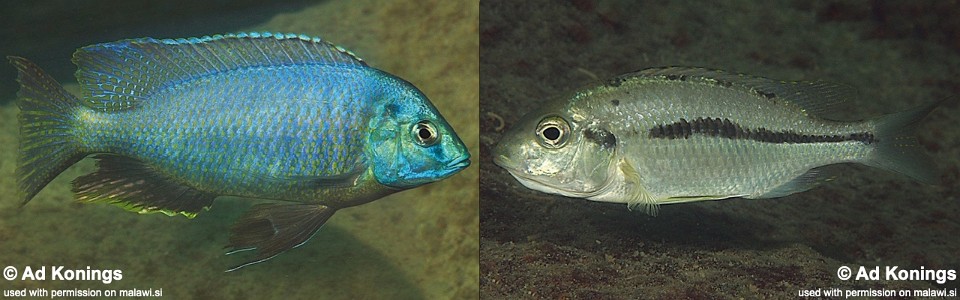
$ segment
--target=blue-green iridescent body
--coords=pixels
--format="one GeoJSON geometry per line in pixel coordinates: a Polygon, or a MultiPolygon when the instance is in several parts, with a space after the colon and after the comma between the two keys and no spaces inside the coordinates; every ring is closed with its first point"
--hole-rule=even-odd
{"type": "Polygon", "coordinates": [[[427,98],[411,83],[369,66],[349,52],[320,39],[291,34],[243,33],[199,38],[161,40],[146,38],[87,46],[75,52],[73,60],[79,68],[76,74],[84,95],[74,97],[32,63],[20,57],[8,57],[18,70],[21,137],[17,173],[22,202],[26,203],[63,170],[89,154],[97,154],[99,170],[74,180],[73,189],[79,202],[109,202],[130,210],[143,213],[157,212],[192,217],[211,206],[215,197],[225,195],[299,202],[304,204],[263,204],[255,206],[233,226],[230,239],[231,252],[257,249],[256,259],[230,270],[263,261],[306,242],[338,209],[362,204],[395,192],[446,178],[469,165],[469,155],[463,143],[427,98]]]}
{"type": "Polygon", "coordinates": [[[291,200],[306,202],[319,201],[317,190],[302,186],[296,178],[337,176],[367,169],[366,139],[376,116],[393,99],[377,95],[400,87],[383,73],[369,68],[359,69],[320,65],[245,70],[219,75],[214,79],[193,81],[176,88],[163,90],[152,96],[162,101],[147,101],[138,109],[123,113],[105,112],[92,109],[82,112],[76,132],[87,152],[107,152],[138,158],[153,165],[162,172],[216,194],[291,200]]]}

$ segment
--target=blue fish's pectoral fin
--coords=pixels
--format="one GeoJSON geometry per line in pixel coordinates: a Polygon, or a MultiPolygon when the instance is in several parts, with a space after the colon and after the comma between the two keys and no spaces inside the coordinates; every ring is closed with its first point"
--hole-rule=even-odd
{"type": "Polygon", "coordinates": [[[323,189],[332,188],[346,188],[356,186],[360,177],[366,170],[362,168],[358,168],[347,173],[329,176],[264,176],[263,181],[266,182],[275,182],[279,184],[289,184],[292,182],[307,189],[314,189],[319,188],[323,189]]]}
{"type": "Polygon", "coordinates": [[[225,272],[231,272],[250,265],[262,262],[290,249],[298,247],[306,243],[337,210],[327,206],[312,204],[275,204],[269,203],[256,205],[247,212],[232,226],[230,235],[227,255],[249,250],[257,250],[256,257],[251,261],[230,268],[225,272]]]}
{"type": "Polygon", "coordinates": [[[115,204],[127,210],[142,213],[151,213],[160,212],[171,216],[180,214],[192,219],[198,213],[203,210],[209,209],[216,195],[200,191],[175,181],[140,161],[132,158],[116,155],[96,155],[98,170],[90,174],[79,177],[73,181],[73,191],[78,201],[87,203],[100,202],[115,204]]]}

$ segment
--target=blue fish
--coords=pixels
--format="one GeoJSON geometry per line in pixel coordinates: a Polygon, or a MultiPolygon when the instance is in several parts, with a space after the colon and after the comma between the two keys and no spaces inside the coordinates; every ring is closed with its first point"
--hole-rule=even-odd
{"type": "Polygon", "coordinates": [[[254,258],[227,271],[263,261],[305,243],[337,210],[370,202],[385,196],[451,176],[469,165],[469,154],[463,143],[426,96],[409,82],[372,67],[348,51],[318,38],[292,34],[242,33],[183,39],[136,39],[86,46],[73,54],[82,95],[77,98],[26,58],[7,57],[18,70],[20,140],[17,173],[20,196],[24,205],[57,175],[86,156],[96,155],[98,171],[74,179],[72,189],[78,201],[111,203],[133,212],[193,216],[211,207],[215,198],[224,195],[295,202],[257,204],[232,226],[227,254],[256,249],[254,258]]]}

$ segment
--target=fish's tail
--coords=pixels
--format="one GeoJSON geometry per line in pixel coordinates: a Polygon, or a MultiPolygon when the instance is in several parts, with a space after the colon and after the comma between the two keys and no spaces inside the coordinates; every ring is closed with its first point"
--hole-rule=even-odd
{"type": "Polygon", "coordinates": [[[900,173],[927,184],[936,184],[938,179],[936,166],[931,158],[926,154],[924,149],[917,141],[914,132],[920,121],[939,105],[943,101],[938,101],[909,110],[880,117],[875,121],[876,127],[876,145],[872,155],[863,164],[900,173]]]}
{"type": "Polygon", "coordinates": [[[65,90],[62,86],[33,63],[23,57],[7,56],[8,60],[15,66],[18,72],[17,80],[20,85],[17,102],[20,112],[18,116],[20,133],[18,158],[16,171],[19,195],[23,205],[30,201],[36,194],[54,178],[68,167],[83,158],[80,144],[73,134],[74,115],[81,103],[77,98],[65,90]]]}

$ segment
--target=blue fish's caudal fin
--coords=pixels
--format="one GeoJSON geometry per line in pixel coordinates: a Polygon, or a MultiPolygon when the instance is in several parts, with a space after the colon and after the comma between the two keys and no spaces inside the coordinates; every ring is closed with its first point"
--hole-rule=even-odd
{"type": "Polygon", "coordinates": [[[22,203],[25,204],[56,176],[68,167],[83,158],[85,154],[81,152],[80,144],[72,134],[74,123],[74,113],[81,104],[79,100],[62,88],[63,87],[33,63],[21,57],[8,56],[9,61],[17,68],[20,87],[17,101],[20,111],[18,118],[20,129],[19,152],[16,172],[18,181],[18,188],[22,203]]]}
{"type": "Polygon", "coordinates": [[[909,110],[884,116],[875,121],[877,144],[873,155],[863,162],[867,165],[897,172],[911,177],[918,181],[928,184],[936,184],[938,179],[936,166],[919,143],[914,135],[915,129],[922,119],[938,106],[943,101],[937,101],[926,105],[909,110]]]}
{"type": "Polygon", "coordinates": [[[230,243],[226,248],[230,248],[226,255],[249,250],[257,250],[257,254],[254,260],[230,268],[225,272],[231,272],[250,265],[262,262],[290,249],[298,247],[306,243],[337,210],[328,206],[313,204],[260,204],[253,207],[238,220],[231,228],[230,243]]]}

